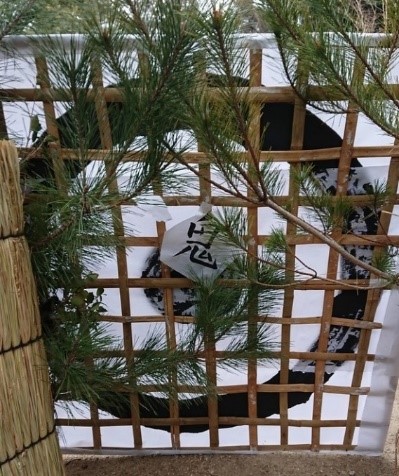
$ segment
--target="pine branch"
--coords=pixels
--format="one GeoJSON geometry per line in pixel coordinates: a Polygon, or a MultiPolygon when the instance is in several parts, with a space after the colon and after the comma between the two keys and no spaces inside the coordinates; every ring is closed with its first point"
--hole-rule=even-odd
{"type": "MultiPolygon", "coordinates": [[[[233,196],[247,202],[257,206],[263,206],[268,207],[275,211],[278,215],[284,218],[310,234],[339,253],[344,258],[354,264],[387,281],[387,285],[393,284],[399,281],[399,274],[391,274],[380,270],[356,258],[337,242],[337,241],[321,232],[316,228],[302,219],[291,213],[283,207],[279,205],[270,197],[265,197],[261,194],[257,193],[255,197],[250,197],[240,192],[236,192],[233,196]]],[[[178,161],[198,177],[200,177],[200,173],[197,169],[186,162],[182,154],[169,148],[170,154],[178,161]]],[[[203,177],[203,179],[221,191],[232,196],[231,190],[213,179],[203,177]]],[[[257,189],[253,189],[256,193],[257,189]]]]}
{"type": "MultiPolygon", "coordinates": [[[[339,7],[346,6],[340,2],[316,2],[305,0],[297,3],[306,11],[307,7],[312,11],[318,11],[313,15],[311,24],[298,22],[298,18],[290,13],[293,3],[280,0],[261,0],[263,15],[270,20],[274,28],[286,75],[298,95],[306,101],[306,95],[296,83],[295,73],[287,62],[287,56],[295,58],[298,52],[307,65],[314,81],[322,86],[327,83],[331,91],[335,89],[354,104],[370,119],[389,135],[398,138],[397,125],[399,118],[399,102],[386,80],[395,53],[399,36],[399,28],[395,27],[393,34],[390,30],[386,37],[381,39],[379,53],[372,53],[378,45],[368,45],[368,36],[358,34],[348,30],[348,24],[353,25],[353,10],[341,15],[339,7]],[[348,67],[355,61],[363,67],[370,80],[365,83],[353,83],[347,79],[348,67]],[[376,101],[390,104],[385,111],[376,105],[376,101]]],[[[334,113],[339,106],[328,98],[327,93],[324,101],[331,106],[335,104],[334,113]]],[[[321,110],[328,110],[315,102],[315,107],[321,110]]],[[[396,10],[392,18],[398,18],[396,10]]]]}

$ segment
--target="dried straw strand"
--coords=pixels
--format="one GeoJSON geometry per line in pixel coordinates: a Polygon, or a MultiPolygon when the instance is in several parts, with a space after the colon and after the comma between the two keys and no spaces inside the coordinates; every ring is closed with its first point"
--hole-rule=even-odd
{"type": "Polygon", "coordinates": [[[19,171],[17,150],[14,145],[7,141],[0,141],[0,231],[0,373],[2,377],[0,385],[0,476],[27,474],[34,476],[52,476],[65,475],[55,428],[47,365],[44,347],[41,337],[40,317],[35,286],[26,239],[22,236],[23,224],[22,196],[19,185],[19,171]]]}
{"type": "Polygon", "coordinates": [[[22,197],[19,185],[19,173],[18,156],[16,148],[8,141],[0,141],[0,230],[0,237],[17,236],[21,234],[23,230],[23,220],[22,197]]]}

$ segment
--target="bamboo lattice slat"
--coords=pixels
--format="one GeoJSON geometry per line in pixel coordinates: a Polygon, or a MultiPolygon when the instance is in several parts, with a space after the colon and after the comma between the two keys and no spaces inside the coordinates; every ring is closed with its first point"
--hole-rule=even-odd
{"type": "MultiPolygon", "coordinates": [[[[249,358],[248,363],[248,414],[250,422],[256,419],[258,409],[256,389],[257,379],[257,365],[256,358],[249,358]]],[[[260,138],[259,133],[261,121],[261,105],[258,103],[252,103],[250,107],[250,115],[249,134],[256,157],[259,161],[260,143],[260,138]]],[[[253,244],[248,246],[248,259],[250,263],[255,260],[251,256],[257,256],[258,252],[257,246],[259,224],[257,207],[253,207],[247,206],[248,235],[254,238],[253,244]]],[[[261,85],[262,79],[262,50],[251,50],[249,59],[250,73],[250,87],[257,87],[261,85]]],[[[257,323],[255,317],[258,312],[254,304],[254,309],[250,309],[250,314],[254,314],[248,319],[248,340],[255,336],[257,323]]],[[[256,449],[258,445],[258,434],[256,426],[250,423],[249,426],[249,445],[251,449],[256,449]]],[[[251,198],[253,193],[248,186],[247,195],[251,198]]]]}
{"type": "MultiPolygon", "coordinates": [[[[327,276],[336,281],[328,283],[317,279],[307,283],[297,279],[295,287],[284,290],[282,317],[254,318],[248,323],[249,336],[260,320],[279,328],[281,336],[280,349],[273,354],[279,364],[280,380],[272,385],[259,383],[257,359],[249,359],[247,383],[238,385],[218,385],[218,359],[227,353],[219,350],[210,335],[201,354],[210,380],[215,386],[217,395],[248,394],[247,417],[220,416],[216,394],[207,397],[208,417],[182,417],[175,400],[171,399],[167,417],[140,418],[138,393],[130,394],[131,418],[109,419],[100,416],[98,408],[90,406],[90,418],[57,419],[57,425],[64,426],[88,427],[92,429],[93,449],[100,452],[103,447],[102,429],[128,426],[132,429],[134,449],[141,450],[144,446],[141,425],[166,426],[170,431],[170,447],[177,450],[183,447],[182,433],[186,425],[204,424],[209,426],[209,448],[215,451],[226,449],[221,443],[221,425],[248,425],[248,444],[228,446],[230,451],[287,449],[296,450],[348,450],[354,448],[353,440],[355,429],[360,426],[358,399],[368,394],[369,388],[362,383],[366,363],[375,359],[369,348],[371,335],[382,328],[382,324],[373,320],[381,291],[369,290],[363,319],[356,321],[333,315],[335,291],[346,289],[347,284],[368,285],[369,279],[344,280],[339,277],[340,259],[335,251],[329,250],[327,276]],[[357,353],[332,353],[327,350],[331,326],[343,326],[361,330],[357,353]],[[311,317],[297,317],[294,313],[296,292],[323,292],[323,308],[311,317]],[[293,326],[319,326],[319,341],[316,351],[300,351],[292,346],[293,326]],[[326,383],[324,377],[326,365],[331,361],[353,362],[351,383],[345,386],[326,383]],[[294,360],[315,360],[315,378],[313,383],[289,383],[290,366],[294,360]],[[288,404],[291,392],[313,393],[311,416],[303,419],[293,418],[288,404]],[[332,419],[322,417],[325,397],[331,395],[348,397],[347,418],[332,419]],[[279,393],[279,418],[258,418],[258,398],[259,394],[279,393]],[[344,435],[340,443],[323,444],[323,429],[340,428],[344,435]],[[302,444],[290,444],[292,428],[309,428],[311,438],[302,444]],[[279,445],[258,437],[261,427],[279,427],[279,445]]],[[[350,110],[346,117],[342,146],[329,149],[303,150],[306,112],[305,105],[289,87],[262,87],[262,65],[265,59],[261,50],[250,50],[251,137],[260,161],[288,162],[291,172],[303,163],[339,159],[337,197],[347,194],[347,177],[352,159],[360,157],[372,163],[374,157],[391,157],[388,175],[390,189],[397,191],[399,180],[399,144],[388,146],[355,146],[354,141],[358,126],[358,112],[349,102],[350,110]],[[261,116],[261,103],[291,103],[294,108],[290,151],[260,151],[259,127],[261,116]]],[[[161,278],[140,278],[129,275],[128,254],[133,247],[141,250],[160,247],[166,228],[165,223],[157,223],[153,236],[128,236],[123,225],[122,207],[133,205],[129,201],[119,205],[114,211],[114,234],[123,239],[116,250],[117,277],[99,277],[92,285],[118,291],[121,314],[104,315],[103,321],[122,325],[123,349],[119,352],[132,366],[140,351],[134,344],[135,332],[139,325],[163,325],[167,345],[173,349],[177,344],[177,326],[193,322],[193,317],[175,315],[173,305],[173,289],[193,285],[189,279],[172,277],[168,268],[163,265],[161,278]],[[164,292],[165,315],[143,315],[131,291],[160,287],[164,292]]],[[[250,224],[248,234],[254,239],[251,251],[257,253],[258,246],[266,242],[270,235],[261,231],[260,209],[242,200],[216,194],[209,182],[212,164],[199,143],[198,152],[185,152],[185,160],[199,167],[198,191],[192,196],[166,195],[160,185],[157,190],[169,207],[196,207],[206,199],[216,206],[244,207],[250,224]]],[[[40,56],[36,61],[40,88],[0,89],[0,97],[5,101],[23,101],[42,102],[47,130],[55,139],[59,138],[54,103],[65,99],[65,91],[60,91],[50,84],[46,60],[40,56]]],[[[104,88],[101,67],[97,63],[93,67],[94,75],[93,88],[88,97],[94,102],[99,126],[102,150],[90,150],[88,156],[93,160],[102,161],[113,146],[106,102],[123,101],[123,93],[115,88],[104,88]]],[[[399,245],[399,235],[386,236],[394,205],[399,204],[399,196],[395,192],[383,208],[377,235],[346,235],[336,230],[333,235],[343,245],[375,245],[375,253],[385,245],[399,245]]],[[[320,244],[320,240],[306,234],[298,234],[295,225],[288,224],[286,233],[289,249],[286,260],[287,269],[294,269],[296,252],[300,246],[320,244]]],[[[288,193],[275,199],[280,206],[290,204],[290,211],[298,215],[308,203],[291,176],[288,180],[288,193]]],[[[56,140],[48,145],[54,159],[55,175],[62,162],[76,158],[73,150],[62,148],[56,140]]],[[[185,393],[200,394],[203,389],[186,386],[177,381],[176,372],[167,377],[174,386],[175,396],[185,393]]],[[[36,160],[42,157],[41,150],[20,147],[20,156],[36,160]]],[[[372,201],[372,196],[349,196],[352,204],[364,206],[372,201]]],[[[315,100],[323,98],[320,88],[308,85],[309,98],[315,100]]],[[[138,161],[142,158],[139,153],[129,152],[124,161],[138,161]]],[[[216,101],[220,91],[214,87],[209,93],[216,101]]],[[[156,391],[152,386],[142,386],[142,392],[156,391]]],[[[119,191],[116,179],[110,185],[114,192],[119,191]]],[[[238,284],[233,280],[224,279],[225,286],[238,284]]],[[[307,81],[306,72],[301,71],[303,82],[307,81]]],[[[362,74],[361,68],[356,66],[355,74],[362,74]]],[[[287,271],[288,277],[294,277],[296,273],[287,271]]],[[[184,450],[197,449],[191,446],[184,446],[184,450]]],[[[399,85],[392,85],[394,91],[399,90],[399,85]]]]}

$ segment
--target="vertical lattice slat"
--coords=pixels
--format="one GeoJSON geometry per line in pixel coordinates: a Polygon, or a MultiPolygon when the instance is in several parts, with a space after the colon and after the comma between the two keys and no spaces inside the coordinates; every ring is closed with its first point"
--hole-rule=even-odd
{"type": "MultiPolygon", "coordinates": [[[[297,97],[294,104],[294,109],[292,127],[291,146],[291,150],[301,150],[303,145],[306,111],[304,101],[297,97]]],[[[289,375],[291,338],[291,323],[282,324],[281,335],[280,384],[288,384],[289,375]]],[[[288,419],[288,392],[281,392],[279,400],[280,414],[280,445],[284,446],[288,445],[289,432],[288,419]]],[[[299,210],[299,188],[294,176],[300,167],[300,163],[290,164],[289,192],[288,193],[291,198],[290,208],[292,214],[297,215],[299,210]]],[[[285,263],[286,269],[286,277],[288,281],[295,279],[296,255],[296,244],[289,245],[285,263]]],[[[295,291],[292,287],[284,289],[284,301],[282,313],[282,318],[290,319],[292,315],[295,291]]],[[[286,232],[288,236],[295,236],[297,232],[297,227],[292,223],[288,222],[286,232]]],[[[305,75],[303,75],[302,82],[306,81],[305,75]]],[[[300,70],[300,64],[297,69],[300,70]]]]}
{"type": "MultiPolygon", "coordinates": [[[[349,103],[339,160],[337,176],[337,196],[345,196],[347,192],[348,179],[353,155],[352,153],[355,139],[358,120],[358,109],[350,100],[349,103]]],[[[318,347],[318,352],[325,352],[327,351],[331,322],[333,308],[335,289],[325,291],[318,347]]],[[[320,360],[316,361],[313,419],[317,421],[321,420],[325,366],[325,361],[320,360]]],[[[338,272],[340,256],[334,250],[330,249],[329,254],[327,272],[327,278],[336,280],[338,272]]],[[[355,61],[352,82],[360,80],[364,75],[364,68],[360,62],[355,61]]],[[[317,450],[320,444],[320,425],[312,429],[312,449],[317,450]]],[[[332,237],[339,242],[342,236],[342,229],[336,228],[331,233],[332,237]]]]}
{"type": "MultiPolygon", "coordinates": [[[[321,319],[319,339],[317,351],[323,353],[327,352],[328,342],[331,323],[334,294],[334,290],[325,290],[324,301],[321,319]]],[[[316,422],[320,424],[322,407],[325,366],[325,360],[316,360],[315,372],[314,402],[312,419],[316,422]]],[[[327,278],[335,279],[337,274],[339,257],[336,251],[330,249],[329,253],[327,278]]],[[[316,426],[312,428],[312,449],[315,450],[319,449],[320,441],[320,426],[316,426]]]]}
{"type": "MultiPolygon", "coordinates": [[[[59,131],[57,126],[55,109],[54,104],[51,100],[47,99],[43,101],[43,107],[48,135],[52,137],[55,141],[54,143],[50,144],[48,150],[52,163],[57,187],[61,190],[65,187],[64,180],[64,164],[60,152],[61,148],[59,131]]],[[[43,91],[45,93],[49,93],[51,86],[48,67],[45,57],[41,56],[34,57],[37,71],[37,83],[43,91]]]]}
{"type": "Polygon", "coordinates": [[[3,102],[0,102],[0,139],[3,140],[8,138],[8,132],[5,114],[4,111],[3,102]]]}
{"type": "MultiPolygon", "coordinates": [[[[248,416],[250,421],[257,418],[257,362],[255,357],[248,359],[248,416]]],[[[258,161],[258,165],[260,165],[260,119],[261,107],[259,102],[255,102],[250,104],[250,118],[249,131],[253,152],[257,156],[253,159],[258,161]]],[[[253,206],[247,206],[248,234],[252,240],[252,244],[248,245],[249,257],[249,262],[253,261],[251,256],[258,256],[258,208],[253,206]]],[[[262,81],[262,50],[250,50],[249,67],[250,65],[250,87],[260,86],[262,81]]],[[[248,339],[251,339],[256,332],[258,321],[257,315],[259,310],[255,307],[249,311],[248,334],[248,339]]],[[[249,424],[249,445],[251,449],[257,449],[258,443],[258,429],[256,425],[249,424]]],[[[248,195],[251,196],[251,191],[248,191],[248,195]]],[[[251,170],[249,170],[249,175],[251,178],[251,170]]],[[[254,174],[251,179],[254,180],[254,174]]]]}
{"type": "MultiPolygon", "coordinates": [[[[93,70],[93,85],[95,89],[95,105],[97,116],[102,147],[107,150],[112,150],[112,139],[111,128],[108,115],[107,106],[104,95],[104,87],[100,62],[93,62],[92,66],[93,70]]],[[[131,313],[128,279],[128,270],[126,252],[126,247],[121,244],[117,244],[116,251],[118,275],[118,281],[122,315],[130,317],[131,313]]],[[[142,440],[140,423],[139,418],[139,402],[137,394],[131,394],[130,396],[133,434],[135,447],[142,448],[142,440]]],[[[123,330],[123,340],[125,355],[130,368],[133,364],[133,343],[132,326],[130,322],[125,322],[122,324],[123,330]]],[[[115,235],[121,238],[125,237],[121,206],[117,206],[112,211],[113,223],[115,235]]],[[[108,186],[111,193],[118,194],[118,185],[115,175],[114,165],[110,165],[106,161],[105,166],[107,175],[110,181],[108,186]]]]}
{"type": "MultiPolygon", "coordinates": [[[[204,346],[206,371],[211,386],[217,387],[217,372],[216,349],[214,336],[209,333],[205,338],[204,346]]],[[[209,441],[209,443],[211,448],[217,448],[219,444],[218,404],[218,395],[210,393],[208,397],[209,441]]],[[[211,171],[210,163],[207,160],[207,162],[199,164],[199,177],[200,197],[201,201],[212,202],[211,171]]],[[[198,148],[199,153],[203,149],[201,144],[199,141],[198,148]]]]}
{"type": "MultiPolygon", "coordinates": [[[[163,288],[164,309],[165,329],[167,345],[169,350],[176,349],[177,342],[176,340],[175,317],[173,303],[173,288],[163,288]]],[[[178,395],[178,384],[176,372],[175,370],[171,370],[169,377],[169,385],[173,388],[170,392],[169,412],[171,419],[178,420],[179,416],[178,395]]],[[[177,424],[172,424],[170,428],[171,432],[171,443],[173,448],[180,448],[180,426],[177,424]]],[[[164,234],[166,230],[165,222],[157,222],[157,234],[159,238],[159,246],[161,246],[164,234]]],[[[170,269],[161,263],[161,278],[170,278],[170,269]]],[[[156,191],[162,194],[160,186],[156,191]]]]}
{"type": "MultiPolygon", "coordinates": [[[[344,133],[337,179],[337,194],[340,195],[346,194],[347,186],[347,181],[353,156],[353,148],[358,122],[359,112],[357,107],[352,101],[348,101],[348,113],[344,133]]],[[[352,383],[360,386],[361,382],[357,375],[360,371],[362,378],[365,362],[365,355],[367,355],[371,331],[362,328],[359,343],[356,361],[352,383]],[[361,356],[359,359],[359,352],[361,356]]],[[[351,448],[355,426],[359,397],[358,395],[351,395],[349,400],[347,422],[343,443],[346,449],[351,448]]],[[[363,318],[364,321],[372,321],[375,311],[377,302],[376,301],[377,296],[373,290],[368,293],[367,303],[363,318]]],[[[365,72],[364,66],[358,59],[354,65],[354,72],[352,82],[363,81],[365,72]]],[[[376,292],[379,296],[379,291],[376,292]]]]}

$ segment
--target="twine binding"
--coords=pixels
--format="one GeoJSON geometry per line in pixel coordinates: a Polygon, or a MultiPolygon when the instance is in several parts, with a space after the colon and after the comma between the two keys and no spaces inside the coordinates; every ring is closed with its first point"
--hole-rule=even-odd
{"type": "Polygon", "coordinates": [[[26,451],[30,449],[45,440],[53,434],[55,433],[56,429],[56,425],[53,425],[52,429],[45,435],[32,442],[28,445],[24,445],[22,449],[15,452],[13,456],[9,457],[2,461],[0,461],[0,468],[9,463],[20,456],[26,451]]]}
{"type": "Polygon", "coordinates": [[[41,334],[36,337],[26,342],[21,342],[20,344],[13,346],[8,347],[10,348],[0,350],[0,356],[6,354],[6,353],[15,351],[21,348],[23,348],[33,344],[41,340],[43,336],[41,334]]]}
{"type": "Polygon", "coordinates": [[[0,240],[5,240],[11,238],[19,238],[24,236],[24,233],[22,232],[19,233],[6,235],[7,236],[0,236],[0,240]]]}

